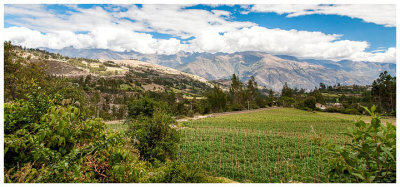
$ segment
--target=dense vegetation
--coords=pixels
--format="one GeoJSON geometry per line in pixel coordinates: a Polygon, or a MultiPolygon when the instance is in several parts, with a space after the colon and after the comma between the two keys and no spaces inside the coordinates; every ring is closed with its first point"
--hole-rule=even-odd
{"type": "Polygon", "coordinates": [[[352,86],[327,86],[323,85],[309,92],[284,85],[280,94],[259,87],[253,76],[246,83],[242,83],[236,75],[232,74],[231,85],[227,88],[217,84],[212,87],[204,82],[162,75],[149,68],[136,69],[132,68],[123,73],[106,73],[107,67],[119,68],[112,60],[94,67],[89,63],[101,63],[97,60],[69,58],[39,50],[23,48],[4,42],[4,100],[4,170],[6,182],[221,182],[226,181],[212,176],[221,176],[243,182],[393,182],[395,178],[395,127],[388,124],[383,126],[375,112],[395,115],[395,78],[385,72],[370,87],[352,86]],[[339,134],[347,127],[352,125],[353,121],[305,111],[321,110],[316,103],[328,106],[326,111],[359,114],[364,112],[363,106],[378,105],[366,113],[373,117],[370,125],[360,121],[356,125],[357,129],[350,132],[349,137],[339,134]],[[195,121],[182,124],[177,123],[176,118],[201,114],[262,108],[271,106],[294,107],[301,109],[283,108],[259,112],[195,121]],[[60,60],[71,65],[90,69],[90,76],[62,77],[49,73],[51,60],[60,60]],[[102,120],[125,119],[123,132],[111,130],[102,120]],[[148,85],[159,85],[148,89],[148,85]],[[24,56],[28,50],[30,56],[24,56]]]}
{"type": "Polygon", "coordinates": [[[331,181],[350,182],[377,182],[381,183],[388,182],[396,182],[396,126],[389,123],[383,124],[381,123],[380,116],[375,113],[375,106],[372,106],[371,111],[366,108],[365,109],[372,117],[371,123],[367,124],[364,121],[360,120],[355,124],[356,127],[344,134],[351,138],[352,143],[341,147],[336,146],[331,151],[330,164],[331,162],[331,181]]]}
{"type": "Polygon", "coordinates": [[[359,86],[355,85],[347,86],[342,86],[338,84],[334,86],[327,86],[321,82],[320,87],[308,92],[304,89],[290,88],[286,82],[283,86],[280,95],[275,94],[273,90],[264,89],[259,89],[253,76],[246,84],[242,83],[234,73],[232,77],[229,91],[225,92],[217,86],[207,92],[207,110],[201,111],[202,113],[228,111],[233,111],[249,109],[263,108],[267,106],[272,106],[295,107],[299,109],[311,111],[316,110],[328,112],[333,112],[349,114],[362,114],[369,115],[364,110],[362,106],[371,107],[377,105],[376,111],[385,115],[392,116],[396,116],[396,79],[385,71],[374,81],[371,86],[359,86]]]}
{"type": "MultiPolygon", "coordinates": [[[[329,117],[320,112],[315,113],[294,109],[281,108],[277,109],[269,109],[257,112],[223,116],[187,122],[184,124],[188,127],[183,130],[184,138],[179,146],[180,154],[184,155],[185,162],[190,163],[196,161],[200,162],[203,168],[215,175],[226,177],[241,182],[255,182],[259,183],[272,182],[319,182],[395,182],[395,157],[396,153],[395,138],[395,126],[389,124],[385,127],[380,123],[379,118],[374,113],[371,123],[367,125],[361,120],[356,123],[357,130],[353,130],[347,135],[340,133],[345,131],[349,127],[354,126],[354,121],[333,116],[329,117]]],[[[355,120],[357,116],[352,116],[355,120]]]]}
{"type": "Polygon", "coordinates": [[[129,123],[132,131],[125,133],[108,131],[101,118],[95,118],[93,112],[90,108],[90,102],[83,88],[70,83],[67,79],[49,76],[44,72],[44,67],[19,57],[15,52],[11,43],[5,42],[5,77],[6,85],[4,122],[5,126],[4,137],[4,155],[5,161],[4,170],[6,182],[142,182],[220,182],[221,180],[212,177],[192,164],[185,164],[175,157],[179,140],[177,131],[168,125],[172,120],[170,114],[161,111],[146,117],[141,114],[141,118],[129,123]],[[160,136],[146,138],[145,134],[160,136]]]}

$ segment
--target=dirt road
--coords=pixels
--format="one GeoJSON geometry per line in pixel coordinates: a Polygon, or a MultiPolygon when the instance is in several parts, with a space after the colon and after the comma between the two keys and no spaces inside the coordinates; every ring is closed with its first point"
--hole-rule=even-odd
{"type": "Polygon", "coordinates": [[[270,107],[268,108],[264,108],[248,110],[236,111],[228,112],[218,113],[214,113],[206,115],[200,115],[192,117],[188,117],[176,120],[179,122],[184,122],[190,120],[195,120],[207,118],[212,117],[222,116],[227,115],[237,114],[248,113],[260,111],[276,109],[280,108],[282,107],[270,107]]]}
{"type": "MultiPolygon", "coordinates": [[[[264,108],[249,110],[237,111],[218,113],[214,113],[206,115],[199,115],[192,117],[186,117],[181,119],[177,119],[178,122],[182,122],[190,120],[195,120],[212,117],[227,115],[237,114],[254,112],[259,111],[269,110],[274,109],[281,108],[279,107],[270,107],[268,108],[264,108]]],[[[104,123],[108,125],[109,124],[119,124],[124,122],[126,120],[114,120],[110,121],[105,121],[104,123]]]]}

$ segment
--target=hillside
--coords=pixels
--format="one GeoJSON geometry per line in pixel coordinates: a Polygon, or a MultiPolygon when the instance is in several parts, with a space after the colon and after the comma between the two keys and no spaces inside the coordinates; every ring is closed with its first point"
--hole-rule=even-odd
{"type": "Polygon", "coordinates": [[[133,76],[140,89],[147,90],[156,88],[160,88],[158,90],[164,90],[164,87],[170,87],[188,94],[202,93],[214,84],[204,78],[174,69],[136,60],[96,60],[85,58],[71,58],[61,55],[38,50],[19,50],[18,55],[24,58],[28,58],[32,62],[45,61],[44,66],[46,66],[46,71],[51,75],[78,79],[82,77],[90,76],[95,79],[105,78],[118,79],[126,79],[127,76],[131,77],[133,76]]]}
{"type": "Polygon", "coordinates": [[[143,54],[135,52],[114,52],[109,50],[97,49],[81,49],[67,48],[59,50],[50,50],[64,55],[82,57],[105,59],[134,59],[173,68],[182,71],[200,76],[209,80],[229,79],[233,73],[238,74],[241,80],[246,81],[253,75],[261,86],[265,86],[279,92],[284,83],[288,82],[289,86],[299,88],[312,89],[319,86],[320,82],[330,85],[334,85],[339,83],[343,85],[351,85],[355,84],[364,85],[370,84],[380,73],[386,70],[393,75],[395,74],[396,64],[367,62],[341,61],[336,62],[328,60],[304,59],[299,59],[293,56],[279,55],[273,55],[261,52],[238,52],[230,54],[226,53],[195,53],[181,52],[171,55],[143,54]]]}
{"type": "Polygon", "coordinates": [[[299,88],[312,89],[317,86],[322,82],[330,85],[340,83],[349,85],[354,84],[369,84],[371,81],[365,76],[352,75],[351,73],[326,68],[320,65],[309,64],[309,63],[282,59],[272,55],[258,52],[247,52],[249,53],[222,55],[218,55],[213,59],[199,58],[193,62],[180,67],[179,69],[188,72],[192,72],[211,80],[220,79],[227,79],[234,73],[238,74],[240,78],[245,81],[249,79],[249,77],[254,76],[259,84],[279,92],[286,81],[290,87],[295,87],[299,88]]]}
{"type": "MultiPolygon", "coordinates": [[[[18,46],[13,46],[14,60],[22,62],[22,66],[34,65],[38,65],[43,69],[46,74],[56,78],[54,82],[61,81],[65,82],[63,86],[67,85],[73,87],[72,89],[83,90],[76,96],[84,100],[85,105],[89,105],[92,115],[108,120],[123,119],[127,114],[127,103],[136,99],[144,97],[149,97],[170,102],[174,115],[186,115],[194,103],[204,99],[205,92],[211,88],[215,84],[201,77],[170,68],[135,60],[102,60],[83,58],[71,58],[57,54],[37,49],[24,49],[18,46]]],[[[12,98],[9,94],[7,100],[12,98]]],[[[42,77],[39,81],[46,80],[42,77]]]]}

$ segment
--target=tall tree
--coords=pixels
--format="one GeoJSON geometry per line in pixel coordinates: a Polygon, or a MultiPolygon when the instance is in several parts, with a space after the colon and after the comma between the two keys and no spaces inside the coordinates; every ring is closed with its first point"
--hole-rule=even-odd
{"type": "Polygon", "coordinates": [[[226,108],[227,98],[226,94],[223,91],[219,86],[214,86],[214,88],[206,94],[207,98],[208,101],[211,107],[211,110],[214,112],[220,112],[225,111],[226,108]]]}
{"type": "Polygon", "coordinates": [[[232,104],[241,104],[242,97],[243,85],[241,81],[240,82],[239,77],[234,74],[233,73],[231,80],[231,84],[230,93],[232,101],[232,104]]]}
{"type": "Polygon", "coordinates": [[[384,72],[380,74],[378,78],[374,81],[372,85],[372,89],[371,93],[374,99],[378,104],[379,108],[387,112],[391,112],[395,110],[396,102],[396,77],[392,77],[387,71],[384,71],[384,72]]]}
{"type": "Polygon", "coordinates": [[[252,77],[248,80],[247,88],[248,94],[248,100],[251,101],[255,101],[256,97],[257,99],[258,93],[258,86],[256,81],[255,80],[254,76],[250,76],[252,77]]]}
{"type": "Polygon", "coordinates": [[[293,89],[291,89],[288,85],[286,81],[282,89],[282,97],[293,97],[293,89]]]}

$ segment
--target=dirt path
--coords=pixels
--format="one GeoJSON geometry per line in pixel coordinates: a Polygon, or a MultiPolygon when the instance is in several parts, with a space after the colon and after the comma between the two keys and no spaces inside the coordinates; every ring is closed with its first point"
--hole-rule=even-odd
{"type": "MultiPolygon", "coordinates": [[[[271,107],[267,108],[263,108],[250,110],[237,111],[218,113],[214,113],[206,115],[199,115],[192,117],[188,117],[180,119],[177,119],[177,122],[184,122],[190,120],[195,120],[207,118],[212,117],[222,116],[227,115],[238,114],[255,112],[260,111],[275,109],[282,108],[280,107],[271,107]]],[[[104,123],[108,125],[111,124],[119,124],[124,122],[126,120],[122,119],[124,120],[118,120],[104,121],[104,123]]]]}
{"type": "Polygon", "coordinates": [[[206,115],[200,115],[192,117],[189,117],[176,120],[179,122],[184,122],[190,120],[195,120],[207,118],[221,116],[236,114],[248,113],[260,111],[276,109],[281,108],[282,107],[270,107],[268,108],[264,108],[248,110],[236,111],[228,112],[218,113],[214,113],[206,115]]]}

